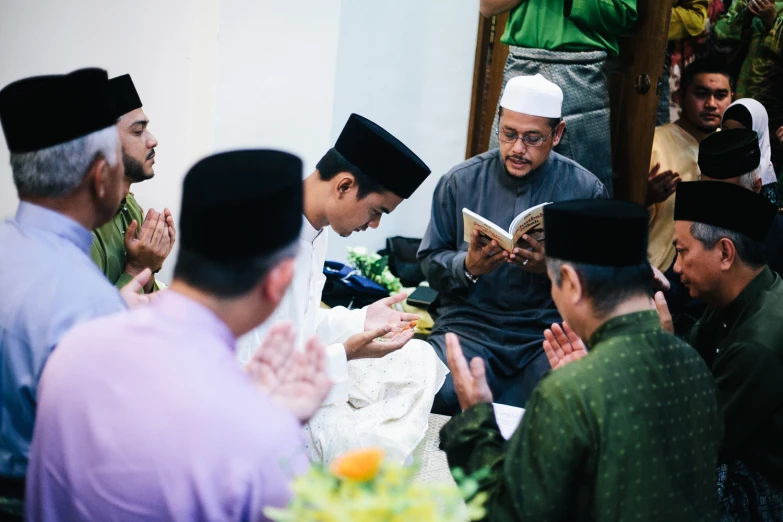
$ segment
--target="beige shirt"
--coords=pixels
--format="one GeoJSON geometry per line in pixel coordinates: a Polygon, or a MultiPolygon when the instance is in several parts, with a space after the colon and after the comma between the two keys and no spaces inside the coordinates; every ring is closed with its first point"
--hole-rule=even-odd
{"type": "MultiPolygon", "coordinates": [[[[669,170],[678,173],[682,181],[686,182],[699,180],[698,154],[699,142],[674,122],[655,128],[650,168],[657,163],[661,164],[659,173],[669,170]]],[[[650,218],[650,226],[648,256],[651,264],[662,271],[666,271],[673,263],[675,256],[675,250],[672,244],[674,231],[674,212],[675,198],[673,194],[666,201],[649,206],[650,218]]]]}

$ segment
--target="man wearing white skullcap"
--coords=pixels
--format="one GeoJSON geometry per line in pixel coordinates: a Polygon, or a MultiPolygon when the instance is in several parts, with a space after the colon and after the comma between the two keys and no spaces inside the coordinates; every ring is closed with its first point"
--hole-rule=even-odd
{"type": "MultiPolygon", "coordinates": [[[[468,358],[479,356],[485,358],[488,381],[496,402],[522,407],[542,375],[550,368],[542,348],[543,331],[560,318],[549,293],[550,283],[546,273],[544,244],[526,235],[510,253],[484,236],[474,235],[469,243],[464,240],[462,209],[467,208],[506,230],[515,217],[530,208],[548,202],[609,197],[606,188],[595,176],[578,164],[552,150],[560,141],[566,126],[561,117],[563,96],[561,88],[539,75],[517,77],[509,81],[500,102],[499,146],[459,164],[441,178],[434,193],[431,220],[418,253],[418,259],[431,287],[439,292],[440,300],[433,329],[428,340],[442,359],[446,360],[445,334],[450,331],[458,335],[468,358]]],[[[450,375],[435,399],[433,410],[437,413],[452,414],[460,409],[450,375]]]]}

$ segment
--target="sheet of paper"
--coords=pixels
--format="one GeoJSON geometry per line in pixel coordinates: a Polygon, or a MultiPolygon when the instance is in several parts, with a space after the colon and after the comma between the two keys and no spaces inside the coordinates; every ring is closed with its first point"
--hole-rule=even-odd
{"type": "Polygon", "coordinates": [[[508,440],[513,434],[520,423],[525,410],[521,408],[495,403],[493,403],[493,407],[496,420],[501,432],[501,435],[508,440]]]}

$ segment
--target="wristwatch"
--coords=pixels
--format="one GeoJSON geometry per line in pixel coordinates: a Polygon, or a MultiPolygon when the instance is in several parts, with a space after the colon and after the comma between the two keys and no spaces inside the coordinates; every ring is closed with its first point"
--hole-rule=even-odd
{"type": "Polygon", "coordinates": [[[475,276],[470,273],[467,268],[466,263],[464,266],[464,273],[467,279],[474,284],[478,282],[480,276],[475,276]]]}

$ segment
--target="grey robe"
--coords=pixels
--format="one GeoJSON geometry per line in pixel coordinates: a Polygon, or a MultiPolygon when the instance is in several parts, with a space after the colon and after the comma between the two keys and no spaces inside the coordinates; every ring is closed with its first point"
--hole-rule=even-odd
{"type": "MultiPolygon", "coordinates": [[[[431,287],[440,293],[440,306],[436,309],[435,325],[428,340],[445,362],[445,334],[450,331],[459,335],[466,357],[482,356],[486,360],[488,377],[496,402],[522,406],[544,372],[549,369],[542,350],[543,330],[560,319],[550,295],[550,282],[546,275],[532,274],[519,267],[504,264],[492,273],[484,275],[474,285],[465,275],[464,264],[469,243],[463,241],[462,208],[468,208],[506,229],[516,215],[531,207],[545,202],[608,197],[606,188],[595,176],[573,161],[553,152],[541,167],[521,179],[511,177],[506,172],[498,149],[493,149],[459,164],[441,178],[434,192],[431,220],[418,253],[418,259],[431,287]]],[[[435,412],[452,413],[459,410],[449,375],[436,400],[435,412]]]]}

